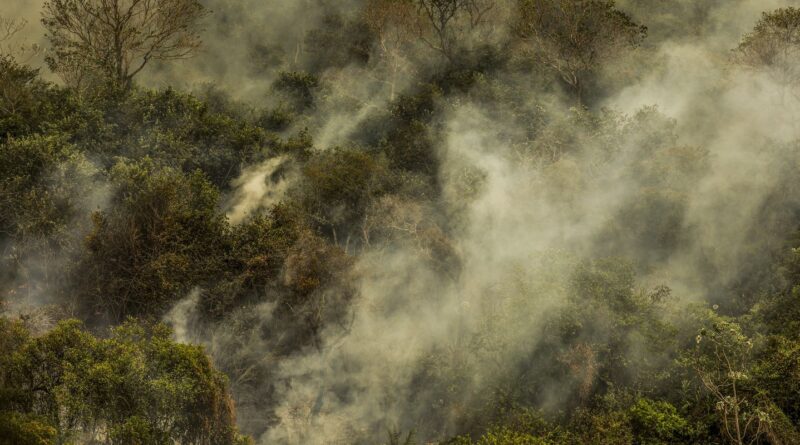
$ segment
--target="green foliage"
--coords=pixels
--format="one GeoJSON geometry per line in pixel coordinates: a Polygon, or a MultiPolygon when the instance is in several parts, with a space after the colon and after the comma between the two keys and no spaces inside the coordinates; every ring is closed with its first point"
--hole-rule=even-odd
{"type": "Polygon", "coordinates": [[[645,398],[638,398],[635,403],[630,409],[631,422],[634,430],[640,439],[638,443],[647,444],[675,444],[684,443],[685,438],[690,431],[689,422],[678,413],[676,408],[668,402],[652,400],[645,398]]]}
{"type": "Polygon", "coordinates": [[[475,444],[478,445],[545,445],[548,443],[542,439],[537,438],[528,434],[515,432],[505,428],[500,428],[488,432],[479,439],[475,444]]]}
{"type": "Polygon", "coordinates": [[[606,63],[611,62],[639,44],[646,37],[647,27],[636,24],[627,14],[616,8],[613,1],[597,0],[576,2],[569,0],[522,0],[517,2],[519,10],[515,31],[520,39],[531,43],[530,53],[543,65],[549,67],[567,87],[580,106],[585,98],[586,91],[591,89],[594,78],[606,63]]]}
{"type": "Polygon", "coordinates": [[[573,298],[585,304],[611,306],[613,311],[618,314],[624,314],[636,311],[639,302],[635,299],[634,286],[635,273],[630,264],[621,259],[603,259],[593,262],[587,262],[580,264],[574,273],[572,281],[573,298]]]}
{"type": "Polygon", "coordinates": [[[194,96],[168,89],[161,91],[136,91],[122,103],[114,106],[107,111],[107,118],[120,123],[105,146],[101,148],[103,158],[112,163],[117,155],[136,159],[147,155],[160,163],[190,173],[198,169],[202,170],[217,187],[227,188],[230,182],[238,176],[242,165],[261,161],[281,145],[276,137],[244,119],[231,110],[212,110],[208,103],[194,96]]]}
{"type": "MultiPolygon", "coordinates": [[[[753,218],[736,253],[741,269],[721,271],[712,260],[729,246],[694,245],[706,234],[693,225],[705,204],[692,196],[721,166],[705,147],[692,146],[678,130],[706,123],[677,122],[649,106],[631,115],[596,107],[621,93],[633,75],[662,73],[652,49],[642,45],[647,30],[624,11],[652,10],[670,16],[653,18],[677,39],[700,35],[696,22],[723,5],[717,0],[698,5],[682,0],[666,6],[630,0],[618,8],[613,1],[519,0],[505,6],[493,1],[381,1],[354,2],[352,15],[327,2],[312,13],[315,28],[291,31],[306,36],[303,42],[243,42],[243,52],[261,57],[260,78],[278,73],[266,97],[253,94],[240,104],[212,86],[197,94],[134,86],[131,73],[109,72],[106,58],[76,66],[78,49],[60,33],[51,60],[69,86],[49,85],[34,68],[0,56],[0,371],[0,444],[83,443],[91,433],[110,444],[248,444],[236,431],[228,382],[199,347],[174,343],[164,326],[143,324],[163,317],[180,301],[214,349],[214,363],[231,378],[233,392],[249,411],[240,424],[259,434],[287,416],[299,421],[297,428],[314,428],[320,409],[347,428],[360,420],[352,411],[330,412],[333,397],[350,404],[379,383],[336,381],[304,412],[305,401],[280,399],[295,381],[314,378],[314,364],[302,360],[308,351],[334,357],[339,346],[332,333],[349,333],[357,314],[399,311],[409,331],[425,335],[441,321],[400,312],[433,303],[447,306],[447,342],[435,336],[403,372],[391,373],[407,390],[387,392],[378,409],[408,408],[403,426],[416,421],[421,442],[461,434],[448,443],[474,445],[800,443],[800,251],[792,237],[800,219],[796,144],[763,143],[771,194],[740,208],[753,218]],[[508,233],[515,249],[531,249],[531,258],[508,264],[502,252],[481,251],[498,234],[476,225],[471,213],[484,195],[493,178],[493,162],[500,158],[531,185],[508,206],[538,204],[535,213],[518,215],[521,229],[531,216],[553,216],[553,233],[508,233]],[[224,215],[241,190],[237,177],[276,156],[285,161],[288,193],[279,190],[242,221],[224,215]],[[465,110],[486,115],[485,154],[453,167],[439,149],[451,141],[450,119],[465,110]],[[409,285],[387,304],[358,293],[373,264],[391,269],[393,254],[415,263],[415,273],[391,278],[409,285]],[[675,292],[691,299],[701,290],[729,304],[722,310],[688,307],[662,283],[671,273],[699,277],[675,292]],[[79,315],[96,333],[73,321],[34,324],[21,303],[57,302],[45,319],[79,315]],[[374,58],[392,51],[405,65],[390,82],[374,58]],[[338,147],[314,147],[329,140],[330,116],[347,116],[338,147]],[[461,276],[475,258],[497,266],[490,278],[461,276]],[[503,15],[514,26],[499,45],[480,30],[506,26],[492,20],[503,15]],[[565,251],[535,252],[539,239],[565,247],[565,251]],[[88,89],[78,84],[99,86],[97,77],[117,77],[117,85],[88,89]],[[559,86],[579,104],[565,108],[559,86]],[[590,207],[602,223],[583,225],[590,207]],[[388,18],[382,8],[409,16],[388,18]],[[444,56],[430,64],[430,49],[444,56]]],[[[768,11],[733,53],[737,63],[773,75],[790,88],[797,83],[798,9],[768,11]]],[[[416,443],[416,434],[389,433],[389,443],[416,443]]],[[[91,2],[50,1],[48,12],[91,2]]],[[[44,24],[52,30],[59,24],[47,13],[44,24]]],[[[366,429],[353,435],[376,441],[366,429]]],[[[345,373],[362,365],[343,363],[345,373]]],[[[91,42],[105,49],[110,39],[91,42]]]]}
{"type": "Polygon", "coordinates": [[[774,279],[774,289],[772,293],[763,296],[753,310],[753,315],[757,322],[767,329],[769,333],[786,337],[794,341],[800,340],[800,249],[793,247],[789,247],[784,250],[781,260],[776,267],[774,279]]]}
{"type": "MultiPolygon", "coordinates": [[[[4,132],[15,137],[46,131],[48,136],[61,135],[104,168],[111,168],[120,157],[137,159],[148,155],[158,163],[190,173],[200,168],[218,187],[227,188],[238,175],[243,165],[262,161],[283,146],[275,135],[264,130],[242,116],[241,110],[233,106],[213,108],[213,104],[192,95],[168,89],[159,91],[138,89],[120,98],[112,96],[80,96],[71,91],[40,87],[32,96],[34,110],[24,117],[25,126],[4,132]]],[[[21,111],[8,117],[20,115],[21,111]]],[[[0,126],[4,115],[0,115],[0,126]]]]}
{"type": "Polygon", "coordinates": [[[693,369],[707,396],[715,408],[717,421],[724,437],[734,443],[743,443],[756,440],[773,432],[773,424],[770,414],[772,404],[765,395],[753,373],[755,342],[745,334],[739,323],[718,315],[710,310],[700,315],[704,325],[696,339],[696,346],[693,354],[683,360],[693,369]]]}
{"type": "Polygon", "coordinates": [[[760,352],[752,370],[753,377],[760,391],[769,398],[770,403],[766,408],[766,412],[770,419],[771,429],[787,443],[800,439],[800,433],[796,429],[800,415],[800,403],[795,396],[800,390],[800,343],[781,336],[770,336],[764,349],[760,352]]]}
{"type": "Polygon", "coordinates": [[[534,422],[519,422],[517,418],[511,417],[490,428],[474,442],[465,436],[452,439],[448,444],[469,445],[515,445],[519,444],[546,445],[571,444],[575,443],[588,444],[629,444],[660,445],[690,443],[695,436],[689,422],[668,402],[618,393],[611,393],[596,400],[591,409],[578,409],[565,427],[553,424],[536,417],[534,422]]]}
{"type": "Polygon", "coordinates": [[[285,106],[280,106],[275,108],[263,111],[256,122],[263,128],[269,131],[276,131],[278,132],[287,130],[295,118],[294,113],[285,106]]]}
{"type": "Polygon", "coordinates": [[[571,276],[567,290],[570,303],[551,324],[551,329],[547,336],[555,363],[559,364],[553,371],[562,375],[567,375],[574,394],[580,400],[587,401],[595,394],[602,394],[613,387],[655,388],[664,376],[660,368],[668,363],[675,354],[674,332],[661,318],[670,292],[658,288],[651,292],[634,289],[635,276],[631,263],[618,259],[601,259],[590,262],[579,263],[571,276]],[[639,350],[639,354],[629,354],[630,350],[639,350]]]}
{"type": "Polygon", "coordinates": [[[330,150],[315,153],[304,166],[304,183],[301,190],[300,201],[308,214],[321,226],[335,231],[358,223],[363,215],[370,200],[380,195],[383,191],[386,174],[386,167],[381,161],[365,151],[354,148],[335,148],[330,150]]]}
{"type": "Polygon", "coordinates": [[[430,122],[435,112],[436,102],[441,96],[441,90],[433,85],[426,85],[421,91],[413,95],[403,95],[393,102],[391,109],[391,120],[388,124],[384,134],[379,138],[381,151],[385,152],[393,168],[430,175],[434,175],[438,168],[438,161],[430,134],[430,122]]]}
{"type": "Polygon", "coordinates": [[[111,171],[113,190],[108,210],[96,212],[93,216],[94,227],[85,240],[86,247],[73,277],[73,291],[87,316],[105,318],[112,321],[120,321],[130,314],[144,316],[162,314],[193,287],[201,284],[215,276],[225,247],[227,226],[226,219],[217,212],[218,192],[199,171],[187,177],[174,169],[154,165],[152,161],[146,158],[138,162],[120,162],[111,171]]]}
{"type": "MultiPolygon", "coordinates": [[[[73,91],[59,88],[42,80],[39,70],[20,63],[10,55],[0,54],[0,135],[4,138],[14,137],[19,138],[30,134],[51,131],[56,133],[60,130],[74,129],[76,117],[91,111],[85,108],[73,91]]],[[[64,133],[71,134],[68,130],[64,133]]]]}
{"type": "Polygon", "coordinates": [[[788,7],[769,12],[764,12],[752,32],[744,36],[734,54],[735,60],[745,65],[753,68],[766,70],[775,76],[779,82],[788,87],[797,87],[800,80],[800,66],[796,60],[800,50],[800,9],[793,7],[788,7]]]}
{"type": "Polygon", "coordinates": [[[49,425],[37,416],[15,412],[10,412],[0,411],[0,445],[51,445],[56,443],[55,440],[57,433],[55,428],[49,425]]]}
{"type": "Polygon", "coordinates": [[[570,433],[566,432],[559,426],[546,421],[539,415],[528,410],[515,409],[506,413],[503,419],[491,426],[484,432],[475,435],[477,439],[473,439],[468,436],[460,436],[447,441],[447,445],[553,445],[570,443],[571,437],[570,433]]]}
{"type": "Polygon", "coordinates": [[[97,186],[97,170],[76,147],[66,141],[64,136],[56,134],[51,136],[32,136],[19,139],[10,139],[0,144],[0,243],[10,243],[0,260],[0,268],[3,272],[0,281],[0,300],[4,293],[14,294],[20,292],[28,295],[37,294],[64,280],[64,272],[59,259],[72,254],[81,245],[74,229],[81,226],[81,219],[97,195],[92,189],[97,186]]]}
{"type": "Polygon", "coordinates": [[[295,245],[306,230],[302,217],[297,209],[286,206],[277,206],[266,215],[255,216],[238,225],[230,228],[228,253],[222,279],[207,292],[203,293],[200,300],[200,310],[215,319],[220,319],[234,308],[243,304],[262,301],[268,291],[273,290],[281,280],[287,258],[295,245]]]}
{"type": "MultiPolygon", "coordinates": [[[[43,444],[76,440],[93,435],[105,437],[114,443],[168,444],[172,442],[234,444],[241,440],[235,429],[233,405],[228,395],[226,378],[214,369],[201,347],[178,344],[169,339],[170,331],[161,325],[149,326],[128,322],[113,330],[109,339],[99,339],[84,331],[78,321],[63,321],[53,330],[43,336],[14,342],[8,351],[10,355],[2,364],[2,386],[4,394],[14,394],[7,401],[4,413],[0,418],[0,428],[9,433],[2,438],[19,438],[14,443],[43,444]]],[[[2,320],[0,335],[6,344],[24,330],[19,323],[2,320]]]]}
{"type": "Polygon", "coordinates": [[[16,239],[41,238],[60,234],[81,209],[82,205],[78,198],[86,193],[91,184],[91,177],[94,173],[94,168],[77,148],[69,143],[60,134],[50,136],[37,136],[20,139],[11,139],[0,145],[0,233],[16,239]]]}
{"type": "Polygon", "coordinates": [[[295,112],[302,112],[314,106],[316,92],[319,87],[319,80],[312,74],[301,72],[282,72],[273,85],[274,90],[285,95],[290,105],[295,112]]]}
{"type": "Polygon", "coordinates": [[[7,137],[20,135],[32,129],[40,119],[48,102],[42,100],[42,96],[49,92],[46,84],[38,79],[38,70],[19,64],[9,55],[0,55],[0,135],[7,137]]]}

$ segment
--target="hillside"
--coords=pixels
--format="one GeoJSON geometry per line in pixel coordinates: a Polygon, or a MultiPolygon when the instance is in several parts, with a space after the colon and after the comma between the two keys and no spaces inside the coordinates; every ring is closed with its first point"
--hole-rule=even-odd
{"type": "Polygon", "coordinates": [[[352,444],[549,445],[584,444],[800,444],[800,3],[793,0],[346,0],[12,0],[0,6],[0,445],[94,444],[305,445],[352,444]]]}

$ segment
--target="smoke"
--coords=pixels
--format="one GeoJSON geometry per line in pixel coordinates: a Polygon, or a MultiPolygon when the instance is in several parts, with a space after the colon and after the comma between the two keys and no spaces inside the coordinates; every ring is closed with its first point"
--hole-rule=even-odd
{"type": "MultiPolygon", "coordinates": [[[[4,270],[0,277],[3,291],[3,310],[26,321],[33,332],[45,332],[58,320],[72,315],[73,307],[60,291],[65,278],[64,273],[72,263],[74,253],[90,229],[90,220],[80,217],[107,207],[110,194],[108,185],[100,176],[96,165],[59,136],[37,136],[24,140],[8,140],[4,154],[13,159],[18,152],[53,150],[52,164],[41,165],[35,181],[42,196],[12,187],[4,188],[2,202],[4,209],[14,210],[4,218],[4,225],[15,232],[16,240],[11,242],[10,237],[0,241],[0,263],[4,270]]],[[[10,177],[23,173],[28,166],[21,166],[21,171],[5,170],[10,177]]]]}
{"type": "Polygon", "coordinates": [[[232,224],[237,224],[256,211],[270,208],[281,201],[292,183],[292,172],[288,171],[291,167],[287,165],[288,158],[284,156],[279,156],[267,160],[260,164],[245,169],[237,179],[232,182],[235,191],[228,204],[228,218],[232,224]]]}
{"type": "Polygon", "coordinates": [[[40,22],[42,2],[38,1],[20,0],[9,0],[4,2],[0,7],[0,17],[24,21],[27,25],[16,37],[22,40],[27,40],[33,42],[39,42],[43,40],[44,36],[44,29],[40,22]]]}
{"type": "Polygon", "coordinates": [[[197,328],[197,314],[195,309],[199,302],[201,290],[196,288],[192,290],[189,294],[177,304],[164,316],[164,320],[172,329],[175,340],[181,343],[189,344],[198,341],[197,337],[193,334],[197,328]]]}
{"type": "Polygon", "coordinates": [[[728,50],[746,32],[750,30],[763,12],[787,6],[796,6],[798,2],[791,0],[708,0],[701,2],[689,0],[679,0],[668,2],[655,2],[648,0],[617,0],[618,8],[630,14],[638,21],[645,24],[648,28],[652,46],[657,46],[667,41],[689,43],[712,48],[723,52],[728,50]]]}
{"type": "MultiPolygon", "coordinates": [[[[785,88],[764,74],[746,71],[729,63],[728,51],[768,5],[742,1],[735,7],[726,2],[705,12],[701,40],[666,39],[658,43],[651,66],[642,67],[641,79],[607,100],[606,106],[626,114],[609,114],[599,130],[574,126],[572,144],[555,164],[519,162],[519,152],[504,135],[525,131],[498,119],[482,104],[463,101],[441,105],[446,132],[440,151],[442,187],[453,227],[452,241],[460,255],[462,271],[454,278],[436,269],[412,243],[360,256],[360,299],[354,310],[354,324],[342,341],[283,362],[278,370],[277,424],[261,437],[261,443],[343,443],[366,437],[377,440],[389,424],[406,430],[416,428],[425,439],[442,439],[454,433],[459,412],[501,382],[503,372],[535,349],[548,322],[569,300],[568,279],[576,264],[573,259],[623,255],[639,266],[640,286],[666,284],[686,298],[727,302],[726,292],[741,275],[758,274],[783,234],[794,228],[788,215],[800,208],[791,184],[797,183],[797,97],[785,94],[785,88]],[[505,345],[489,360],[467,344],[488,327],[490,337],[505,345]],[[494,317],[503,312],[507,323],[497,323],[494,317]],[[450,393],[442,379],[457,387],[450,393]]],[[[541,406],[559,408],[568,390],[558,380],[542,388],[541,406]]],[[[328,338],[342,338],[338,329],[327,332],[328,338]]],[[[646,354],[641,346],[632,346],[632,354],[646,354]]],[[[561,107],[560,114],[580,113],[561,107]]]]}
{"type": "MultiPolygon", "coordinates": [[[[681,143],[696,145],[709,151],[710,168],[688,197],[684,224],[692,230],[693,236],[685,251],[679,252],[670,261],[669,272],[675,289],[697,295],[717,294],[738,275],[752,273],[764,259],[765,252],[782,242],[775,235],[792,229],[789,215],[797,209],[797,202],[790,194],[797,177],[790,166],[797,165],[796,140],[800,135],[797,120],[800,103],[791,88],[764,72],[749,70],[732,63],[730,49],[751,29],[762,12],[785,6],[798,6],[798,1],[742,2],[733,5],[728,2],[713,2],[693,9],[706,19],[696,33],[702,38],[690,41],[674,35],[659,44],[653,57],[654,63],[638,83],[628,86],[606,102],[606,106],[629,113],[648,105],[657,105],[664,114],[676,120],[676,133],[681,136],[681,143]],[[691,266],[700,263],[719,274],[712,282],[702,280],[691,266]]],[[[689,24],[691,20],[674,17],[667,22],[689,24]]],[[[637,11],[636,0],[621,3],[637,11]]]]}
{"type": "MultiPolygon", "coordinates": [[[[442,99],[437,105],[438,146],[440,203],[409,203],[401,197],[386,197],[398,214],[414,214],[412,224],[386,224],[402,235],[388,243],[368,247],[356,258],[358,297],[352,307],[352,325],[327,325],[320,345],[279,359],[273,355],[280,329],[273,303],[243,309],[212,330],[197,324],[194,313],[202,290],[193,291],[166,316],[179,340],[204,343],[218,364],[238,371],[234,387],[249,389],[237,393],[241,425],[260,434],[260,443],[322,444],[380,440],[388,427],[417,430],[422,438],[437,440],[456,433],[466,411],[479,406],[538,349],[553,319],[575,298],[569,280],[583,258],[625,257],[635,265],[640,289],[665,284],[687,300],[727,303],[726,292],[743,276],[758,276],[792,224],[792,214],[800,209],[797,147],[799,99],[768,75],[732,65],[729,51],[753,25],[761,11],[798,3],[785,1],[654,2],[625,0],[619,6],[652,29],[647,57],[619,62],[642,64],[628,68],[639,79],[609,96],[592,115],[563,103],[516,72],[502,73],[476,86],[472,94],[442,99]],[[449,267],[438,261],[419,225],[445,232],[450,249],[458,258],[458,267],[449,267]],[[518,112],[481,99],[494,90],[509,91],[522,105],[523,121],[506,118],[518,112]],[[260,397],[269,398],[270,412],[262,411],[260,397]]],[[[308,31],[320,27],[326,14],[351,15],[357,2],[253,1],[208,3],[215,17],[206,30],[204,51],[195,58],[151,70],[147,82],[189,86],[212,81],[237,98],[264,102],[278,71],[317,68],[330,93],[307,121],[320,149],[345,142],[360,124],[387,107],[394,94],[413,87],[411,75],[390,86],[380,69],[370,64],[328,67],[303,49],[308,31]]],[[[294,181],[293,168],[284,156],[244,169],[225,208],[234,224],[279,202],[294,181]]],[[[572,389],[567,380],[540,376],[537,401],[545,409],[559,410],[572,389]]],[[[419,72],[435,65],[414,48],[408,72],[419,72]]],[[[31,3],[19,1],[8,14],[26,16],[31,3]]],[[[649,354],[640,343],[632,344],[630,355],[649,354]]]]}
{"type": "Polygon", "coordinates": [[[309,32],[319,26],[326,15],[348,15],[360,2],[356,1],[270,0],[249,0],[233,2],[222,0],[208,0],[201,2],[213,13],[205,23],[202,35],[203,47],[200,52],[190,59],[155,65],[146,75],[144,82],[153,85],[170,85],[185,88],[193,88],[205,84],[214,84],[235,99],[255,103],[261,103],[267,100],[271,85],[281,71],[299,71],[308,70],[315,57],[323,58],[327,55],[310,56],[305,49],[305,41],[309,32]]]}
{"type": "MultiPolygon", "coordinates": [[[[534,349],[549,316],[566,303],[565,290],[571,262],[554,253],[558,249],[589,249],[592,235],[599,231],[630,194],[628,182],[622,181],[585,191],[574,212],[585,218],[565,218],[548,187],[548,173],[516,162],[510,147],[503,145],[500,135],[506,128],[475,107],[456,107],[449,116],[446,142],[442,148],[444,188],[455,194],[463,189],[464,171],[474,169],[481,172],[480,192],[459,213],[464,225],[453,241],[461,253],[463,271],[453,280],[428,262],[413,244],[361,257],[358,268],[361,272],[360,299],[355,310],[353,326],[339,345],[283,362],[278,380],[286,382],[279,392],[278,425],[263,435],[261,443],[347,443],[359,437],[378,440],[390,424],[405,430],[417,429],[422,438],[441,439],[456,433],[457,414],[477,396],[498,384],[504,364],[513,369],[517,360],[534,349]],[[469,343],[480,333],[506,345],[489,361],[469,343]],[[509,317],[509,311],[517,311],[511,324],[496,323],[498,311],[509,317]],[[457,389],[441,393],[447,386],[441,379],[456,379],[457,389]]],[[[560,394],[556,384],[548,397],[555,406],[560,394]]],[[[328,334],[339,338],[340,332],[328,334]]]]}

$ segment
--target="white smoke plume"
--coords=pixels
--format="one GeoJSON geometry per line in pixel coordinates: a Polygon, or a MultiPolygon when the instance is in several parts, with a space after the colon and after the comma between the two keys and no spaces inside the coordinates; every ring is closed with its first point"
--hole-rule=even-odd
{"type": "Polygon", "coordinates": [[[287,165],[288,158],[284,156],[280,156],[266,160],[260,164],[245,169],[237,179],[232,182],[232,186],[235,188],[234,195],[230,198],[228,206],[228,218],[234,224],[238,224],[256,211],[270,208],[282,200],[292,183],[292,175],[291,166],[287,165]]]}

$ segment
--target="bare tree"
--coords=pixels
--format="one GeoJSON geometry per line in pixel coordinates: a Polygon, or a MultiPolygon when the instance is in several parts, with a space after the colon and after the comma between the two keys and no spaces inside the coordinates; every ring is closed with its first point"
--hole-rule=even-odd
{"type": "Polygon", "coordinates": [[[197,0],[49,0],[44,3],[42,22],[48,32],[47,36],[53,46],[53,54],[48,57],[48,65],[70,83],[80,83],[87,78],[108,80],[126,89],[130,87],[133,79],[152,60],[171,60],[189,57],[200,45],[199,22],[208,12],[197,0]]]}
{"type": "Polygon", "coordinates": [[[22,20],[13,19],[4,17],[0,17],[0,43],[4,43],[8,41],[16,34],[22,30],[26,25],[26,21],[22,20]]]}
{"type": "Polygon", "coordinates": [[[26,63],[43,52],[41,47],[36,44],[32,44],[20,43],[18,38],[20,33],[28,24],[26,20],[22,19],[13,19],[0,16],[0,56],[9,57],[13,58],[18,63],[26,63]]]}
{"type": "Polygon", "coordinates": [[[528,43],[527,47],[537,61],[554,71],[569,88],[580,106],[583,102],[584,90],[587,80],[605,63],[639,44],[646,34],[646,28],[633,22],[629,16],[614,8],[614,2],[605,0],[519,0],[518,6],[519,12],[515,30],[521,41],[528,43]]]}
{"type": "Polygon", "coordinates": [[[32,100],[32,89],[38,77],[38,70],[24,65],[42,52],[38,45],[27,45],[16,42],[18,35],[28,23],[23,19],[13,19],[0,16],[0,114],[15,115],[26,103],[30,104],[32,100]]]}
{"type": "Polygon", "coordinates": [[[429,47],[445,56],[450,62],[454,62],[459,49],[463,49],[467,40],[475,37],[486,39],[487,35],[477,36],[472,35],[478,30],[491,32],[493,27],[489,25],[491,13],[495,11],[497,6],[495,0],[416,0],[419,15],[423,18],[422,23],[426,26],[420,27],[420,37],[429,47]]]}
{"type": "Polygon", "coordinates": [[[411,68],[411,64],[407,53],[414,40],[418,19],[417,12],[411,0],[368,0],[363,11],[363,18],[369,29],[376,35],[380,58],[384,63],[387,70],[387,75],[384,81],[390,87],[390,100],[394,100],[396,93],[399,76],[411,68]]]}

